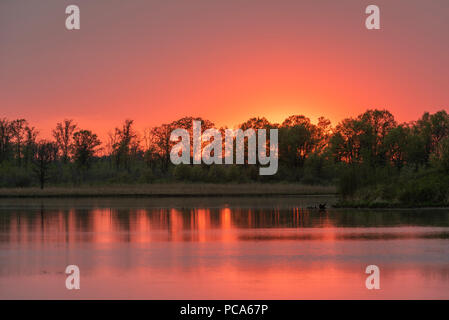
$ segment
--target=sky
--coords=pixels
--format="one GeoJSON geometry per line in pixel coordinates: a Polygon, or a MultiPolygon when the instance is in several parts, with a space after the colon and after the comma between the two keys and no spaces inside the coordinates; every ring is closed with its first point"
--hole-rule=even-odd
{"type": "Polygon", "coordinates": [[[369,108],[385,108],[391,111],[399,122],[415,120],[425,111],[433,112],[449,108],[449,0],[399,0],[391,1],[369,0],[307,0],[161,0],[157,1],[139,0],[43,0],[37,1],[15,0],[0,0],[0,118],[25,118],[41,131],[42,136],[48,136],[57,122],[66,118],[73,119],[83,128],[90,129],[102,136],[127,119],[134,119],[136,128],[140,130],[186,116],[199,116],[212,121],[217,125],[233,127],[254,116],[264,116],[273,122],[282,122],[288,115],[303,114],[315,121],[320,115],[330,119],[334,125],[346,117],[356,116],[369,108]],[[81,29],[69,31],[65,27],[65,7],[74,3],[80,7],[81,29]],[[365,8],[371,4],[379,5],[381,30],[365,29],[365,8]]]}

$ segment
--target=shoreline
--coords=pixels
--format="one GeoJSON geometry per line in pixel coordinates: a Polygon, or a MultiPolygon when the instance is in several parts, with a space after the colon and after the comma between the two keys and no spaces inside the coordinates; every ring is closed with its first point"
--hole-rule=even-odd
{"type": "Polygon", "coordinates": [[[350,202],[338,202],[333,205],[333,208],[338,209],[449,209],[449,204],[445,203],[411,203],[409,204],[405,203],[401,203],[375,202],[371,203],[367,202],[368,203],[350,202]]]}
{"type": "Polygon", "coordinates": [[[97,186],[71,187],[49,187],[42,190],[38,188],[0,188],[0,198],[78,198],[113,197],[128,198],[132,197],[141,198],[181,197],[223,197],[227,196],[236,197],[259,197],[266,196],[270,197],[279,196],[308,196],[323,195],[334,196],[337,194],[335,186],[320,186],[293,184],[264,184],[260,183],[240,184],[198,184],[176,183],[167,183],[163,184],[127,185],[97,186]]]}
{"type": "MultiPolygon", "coordinates": [[[[330,196],[339,197],[335,186],[306,185],[277,183],[272,184],[264,183],[229,184],[197,183],[160,183],[158,184],[149,184],[93,186],[82,186],[78,187],[66,186],[53,186],[43,189],[35,187],[27,188],[0,188],[0,199],[27,199],[52,198],[57,199],[96,198],[195,198],[208,197],[212,198],[229,197],[241,198],[246,197],[259,197],[330,196]]],[[[345,201],[339,200],[328,208],[339,209],[449,209],[449,205],[445,203],[420,203],[406,204],[402,203],[345,201]]]]}

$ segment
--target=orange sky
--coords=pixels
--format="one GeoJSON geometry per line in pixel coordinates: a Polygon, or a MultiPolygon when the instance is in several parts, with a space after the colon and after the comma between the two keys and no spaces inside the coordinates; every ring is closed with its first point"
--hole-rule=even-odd
{"type": "Polygon", "coordinates": [[[0,2],[0,117],[15,118],[24,117],[41,130],[41,136],[48,136],[55,123],[65,118],[74,118],[81,127],[90,129],[102,136],[128,118],[134,119],[138,129],[171,121],[186,115],[199,116],[212,120],[218,126],[233,126],[253,116],[266,116],[270,121],[279,122],[291,114],[304,114],[314,121],[320,116],[329,117],[334,123],[348,116],[354,116],[370,108],[388,108],[400,122],[416,119],[425,111],[448,110],[449,92],[447,86],[449,82],[449,2],[445,0],[420,0],[374,1],[381,8],[381,30],[371,31],[364,29],[365,7],[373,1],[341,1],[256,0],[134,1],[76,1],[81,11],[81,30],[67,31],[65,27],[65,7],[72,2],[43,0],[37,3],[21,0],[0,2]]]}

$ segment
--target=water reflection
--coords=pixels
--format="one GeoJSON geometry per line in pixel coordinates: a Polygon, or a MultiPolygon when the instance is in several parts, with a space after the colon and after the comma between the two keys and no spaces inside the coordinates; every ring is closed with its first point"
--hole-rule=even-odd
{"type": "Polygon", "coordinates": [[[449,210],[384,210],[371,211],[349,210],[309,210],[295,204],[295,199],[279,199],[257,201],[249,199],[190,200],[174,202],[170,199],[160,199],[150,204],[143,200],[126,202],[114,200],[52,201],[6,202],[0,203],[0,298],[167,298],[182,299],[189,298],[258,299],[281,298],[289,299],[310,298],[449,298],[449,210]],[[65,276],[63,270],[67,264],[79,264],[83,275],[83,289],[74,295],[63,288],[65,276]],[[367,291],[364,287],[364,266],[377,263],[384,272],[381,292],[367,291]],[[38,290],[27,290],[34,285],[38,290]]]}

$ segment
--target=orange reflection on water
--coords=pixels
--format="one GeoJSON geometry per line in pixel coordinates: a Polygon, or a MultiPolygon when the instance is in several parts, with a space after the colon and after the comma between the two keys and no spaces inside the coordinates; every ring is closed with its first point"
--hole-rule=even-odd
{"type": "Polygon", "coordinates": [[[89,208],[18,210],[3,213],[0,218],[0,252],[5,259],[0,260],[0,297],[63,298],[237,299],[376,298],[449,298],[449,253],[448,238],[449,214],[445,213],[428,220],[430,214],[401,216],[396,213],[375,213],[371,216],[333,211],[306,210],[298,208],[281,209],[233,208],[224,206],[213,208],[145,208],[126,209],[97,207],[89,208]],[[83,275],[83,290],[77,297],[63,288],[65,267],[69,264],[79,264],[83,275]],[[369,291],[364,287],[365,267],[370,264],[378,264],[382,271],[382,290],[378,292],[369,291]],[[439,225],[428,225],[438,219],[439,225]],[[407,226],[403,221],[414,222],[407,226]]]}

